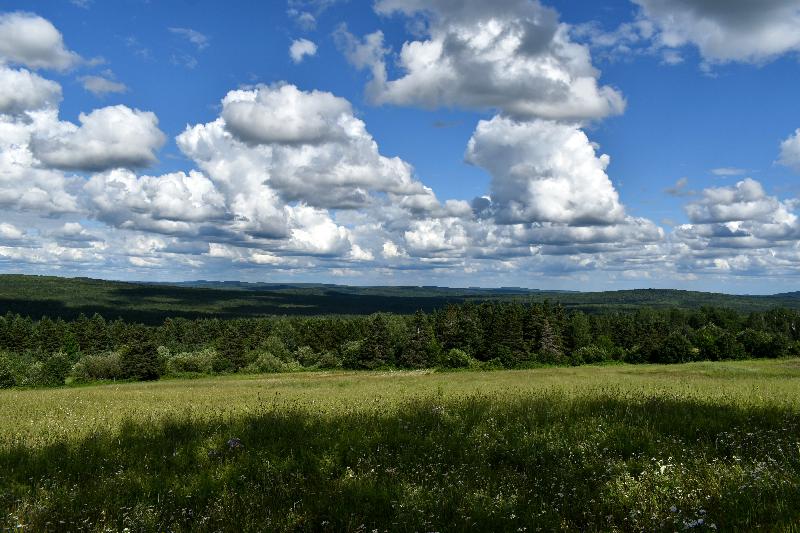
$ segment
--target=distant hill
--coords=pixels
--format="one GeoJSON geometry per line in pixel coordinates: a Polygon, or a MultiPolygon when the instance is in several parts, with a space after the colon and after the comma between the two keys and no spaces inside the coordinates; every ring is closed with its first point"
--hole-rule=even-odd
{"type": "Polygon", "coordinates": [[[12,312],[29,315],[35,318],[43,316],[73,318],[82,313],[90,315],[96,312],[109,319],[120,317],[149,323],[158,323],[169,317],[216,317],[225,318],[273,315],[369,314],[380,311],[410,314],[419,309],[429,311],[453,303],[489,300],[554,301],[570,308],[595,313],[637,309],[642,307],[663,308],[697,308],[703,306],[729,307],[741,311],[756,311],[779,307],[800,309],[800,292],[763,296],[748,296],[661,289],[646,289],[600,292],[549,291],[518,288],[501,288],[497,289],[429,287],[360,287],[320,284],[283,284],[199,281],[170,284],[156,283],[134,283],[80,278],[16,275],[0,275],[0,313],[12,312]]]}

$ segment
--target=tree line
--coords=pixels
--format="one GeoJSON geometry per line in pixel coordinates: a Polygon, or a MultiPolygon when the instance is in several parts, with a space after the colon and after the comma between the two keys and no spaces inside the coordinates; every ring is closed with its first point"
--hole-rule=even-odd
{"type": "Polygon", "coordinates": [[[121,319],[107,320],[99,314],[68,321],[44,316],[37,320],[10,312],[0,318],[0,387],[62,385],[66,380],[85,381],[119,379],[144,380],[191,373],[276,372],[307,369],[458,368],[522,368],[539,365],[575,365],[613,361],[632,363],[678,363],[701,360],[783,357],[800,353],[799,311],[784,309],[745,313],[726,308],[708,307],[694,310],[641,308],[635,311],[591,315],[547,302],[471,302],[449,305],[430,313],[419,311],[412,315],[380,313],[364,316],[274,317],[231,319],[199,319],[169,318],[156,327],[121,319]]]}

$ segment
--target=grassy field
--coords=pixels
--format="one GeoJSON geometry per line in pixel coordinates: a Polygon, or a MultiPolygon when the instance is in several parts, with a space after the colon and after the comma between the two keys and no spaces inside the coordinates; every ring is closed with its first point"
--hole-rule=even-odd
{"type": "Polygon", "coordinates": [[[799,531],[800,516],[800,359],[658,366],[606,366],[475,373],[312,373],[0,392],[0,530],[24,525],[31,530],[335,530],[366,531],[707,530],[756,529],[799,531]]]}

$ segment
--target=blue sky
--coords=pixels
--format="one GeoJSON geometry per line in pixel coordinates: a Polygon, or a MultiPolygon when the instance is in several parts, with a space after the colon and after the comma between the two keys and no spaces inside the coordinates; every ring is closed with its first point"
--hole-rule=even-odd
{"type": "Polygon", "coordinates": [[[119,279],[230,279],[378,284],[513,285],[546,288],[605,289],[655,286],[757,293],[795,290],[800,256],[797,177],[800,171],[800,115],[797,104],[800,0],[776,0],[767,7],[742,0],[734,7],[722,0],[619,0],[600,2],[505,0],[496,3],[405,0],[295,0],[270,2],[30,0],[4,2],[0,14],[0,62],[9,95],[0,94],[0,207],[0,271],[92,276],[119,279]],[[301,39],[313,53],[292,59],[289,48],[301,39]]]}

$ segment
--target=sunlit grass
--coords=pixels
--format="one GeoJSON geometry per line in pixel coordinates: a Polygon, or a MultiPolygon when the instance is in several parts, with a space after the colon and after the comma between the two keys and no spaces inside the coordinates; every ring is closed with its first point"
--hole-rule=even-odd
{"type": "Polygon", "coordinates": [[[419,530],[662,530],[752,528],[791,529],[800,518],[800,361],[794,359],[659,366],[607,366],[492,372],[309,373],[120,384],[49,390],[19,390],[0,393],[0,527],[27,524],[38,529],[253,530],[419,530]],[[230,438],[242,439],[243,450],[226,445],[230,438]]]}

